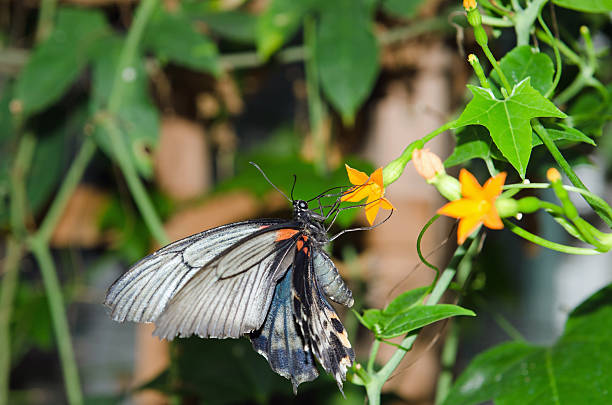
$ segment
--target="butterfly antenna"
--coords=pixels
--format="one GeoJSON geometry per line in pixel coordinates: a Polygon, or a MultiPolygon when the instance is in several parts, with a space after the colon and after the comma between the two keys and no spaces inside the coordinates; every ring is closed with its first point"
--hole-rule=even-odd
{"type": "MultiPolygon", "coordinates": [[[[270,180],[266,175],[262,169],[255,163],[251,161],[249,163],[259,170],[259,171],[268,183],[284,196],[289,202],[293,202],[293,200],[291,199],[281,190],[273,183],[270,180]]],[[[295,178],[294,180],[294,186],[295,184],[295,178]]]]}
{"type": "Polygon", "coordinates": [[[293,183],[291,188],[291,192],[290,194],[292,203],[294,200],[294,195],[293,197],[294,189],[296,184],[297,178],[296,174],[293,174],[293,183]]]}

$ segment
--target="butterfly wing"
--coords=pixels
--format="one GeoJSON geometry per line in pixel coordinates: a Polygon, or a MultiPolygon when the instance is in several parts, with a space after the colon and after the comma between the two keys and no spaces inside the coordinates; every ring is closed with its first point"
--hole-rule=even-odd
{"type": "Polygon", "coordinates": [[[194,273],[190,279],[174,296],[156,321],[155,335],[170,340],[177,336],[185,337],[196,333],[199,337],[236,338],[260,328],[264,321],[273,296],[276,284],[285,273],[293,261],[296,240],[300,234],[299,230],[287,224],[279,224],[263,229],[235,243],[194,273]]]}
{"type": "Polygon", "coordinates": [[[319,374],[313,356],[299,330],[295,318],[292,303],[292,291],[293,269],[290,268],[275,288],[274,296],[264,324],[259,330],[250,334],[250,338],[255,350],[267,359],[272,369],[277,373],[286,378],[291,380],[295,393],[300,383],[314,380],[319,374]]]}
{"type": "Polygon", "coordinates": [[[216,258],[222,253],[240,241],[248,238],[266,227],[275,227],[286,221],[278,219],[266,219],[260,220],[239,222],[218,227],[193,235],[170,244],[137,262],[108,289],[104,304],[111,309],[111,317],[116,321],[154,322],[165,308],[170,300],[198,271],[216,258]]]}
{"type": "Polygon", "coordinates": [[[317,280],[311,245],[308,239],[301,235],[296,244],[298,249],[295,255],[292,278],[292,300],[296,321],[301,334],[304,338],[306,351],[311,351],[326,371],[334,376],[340,389],[342,389],[343,382],[346,378],[347,369],[352,366],[354,359],[354,352],[348,339],[346,331],[334,309],[327,300],[317,280]]]}

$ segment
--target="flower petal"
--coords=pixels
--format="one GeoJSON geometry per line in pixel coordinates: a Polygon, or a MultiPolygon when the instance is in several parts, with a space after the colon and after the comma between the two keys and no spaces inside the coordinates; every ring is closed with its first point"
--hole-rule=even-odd
{"type": "Polygon", "coordinates": [[[463,197],[478,199],[482,199],[483,192],[482,188],[475,177],[466,169],[461,169],[460,173],[459,178],[461,185],[461,192],[463,197]]]}
{"type": "Polygon", "coordinates": [[[469,236],[475,231],[478,226],[482,223],[479,217],[475,215],[462,218],[459,223],[457,232],[458,240],[458,244],[463,244],[467,238],[469,236]]]}
{"type": "Polygon", "coordinates": [[[503,185],[504,185],[506,177],[506,172],[502,172],[491,178],[486,181],[483,187],[483,191],[486,199],[490,200],[494,200],[501,194],[503,185]]]}
{"type": "Polygon", "coordinates": [[[369,176],[365,173],[358,170],[352,168],[346,164],[345,165],[350,183],[356,185],[364,185],[368,182],[369,178],[369,176]]]}
{"type": "Polygon", "coordinates": [[[495,206],[493,206],[486,214],[482,216],[483,222],[485,226],[491,229],[503,229],[504,226],[495,206]]]}
{"type": "Polygon", "coordinates": [[[380,190],[384,190],[383,179],[383,175],[382,171],[383,171],[382,167],[381,167],[377,169],[371,174],[370,179],[382,189],[380,190]]]}
{"type": "Polygon", "coordinates": [[[371,195],[371,188],[368,184],[364,186],[355,186],[348,190],[346,194],[341,197],[341,201],[358,202],[371,195]]]}
{"type": "Polygon", "coordinates": [[[365,209],[366,217],[370,225],[373,225],[374,222],[381,205],[380,200],[372,202],[367,204],[365,209]]]}
{"type": "Polygon", "coordinates": [[[449,202],[438,210],[437,213],[455,218],[461,218],[473,215],[479,216],[479,209],[480,205],[478,201],[469,199],[462,198],[462,199],[449,202]]]}
{"type": "Polygon", "coordinates": [[[380,199],[381,207],[382,208],[388,210],[393,210],[395,209],[393,205],[391,204],[389,200],[383,197],[380,199]]]}

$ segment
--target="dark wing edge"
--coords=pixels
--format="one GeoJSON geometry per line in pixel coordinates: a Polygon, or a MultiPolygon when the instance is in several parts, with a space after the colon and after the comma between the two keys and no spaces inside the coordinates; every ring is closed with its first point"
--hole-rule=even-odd
{"type": "Polygon", "coordinates": [[[254,349],[266,359],[273,371],[290,380],[293,386],[294,393],[297,393],[297,388],[301,383],[314,380],[319,375],[313,354],[309,350],[304,338],[301,333],[295,319],[292,303],[292,291],[293,269],[290,268],[275,288],[274,296],[264,324],[261,328],[249,335],[254,349]]]}
{"type": "Polygon", "coordinates": [[[336,312],[326,299],[324,294],[317,282],[311,250],[310,242],[305,241],[303,246],[296,254],[294,261],[292,296],[293,307],[299,329],[307,342],[305,350],[311,351],[327,373],[333,375],[341,392],[347,371],[353,364],[355,357],[354,352],[348,339],[347,333],[336,312]]]}
{"type": "Polygon", "coordinates": [[[145,257],[135,264],[109,287],[104,302],[109,309],[112,319],[116,321],[152,322],[156,320],[166,307],[168,303],[176,294],[198,271],[216,258],[223,252],[240,241],[248,238],[261,231],[274,230],[286,220],[278,219],[262,219],[238,222],[210,229],[174,242],[145,257]]]}

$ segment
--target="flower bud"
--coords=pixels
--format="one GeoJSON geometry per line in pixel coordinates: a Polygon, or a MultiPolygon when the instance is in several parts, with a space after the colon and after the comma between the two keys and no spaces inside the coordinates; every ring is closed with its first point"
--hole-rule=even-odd
{"type": "Polygon", "coordinates": [[[519,205],[517,201],[511,198],[498,198],[495,202],[496,207],[500,218],[512,217],[516,216],[519,212],[519,205]]]}
{"type": "Polygon", "coordinates": [[[439,157],[435,154],[429,151],[429,149],[415,149],[412,155],[412,159],[416,170],[418,174],[425,178],[430,185],[434,177],[441,173],[445,173],[444,167],[439,157]]]}
{"type": "Polygon", "coordinates": [[[463,0],[463,6],[466,11],[469,11],[475,8],[476,8],[477,4],[475,0],[463,0]]]}
{"type": "Polygon", "coordinates": [[[443,172],[435,176],[432,180],[427,182],[436,187],[439,193],[448,200],[451,201],[457,200],[461,198],[461,186],[460,182],[456,178],[449,175],[443,172]]]}

